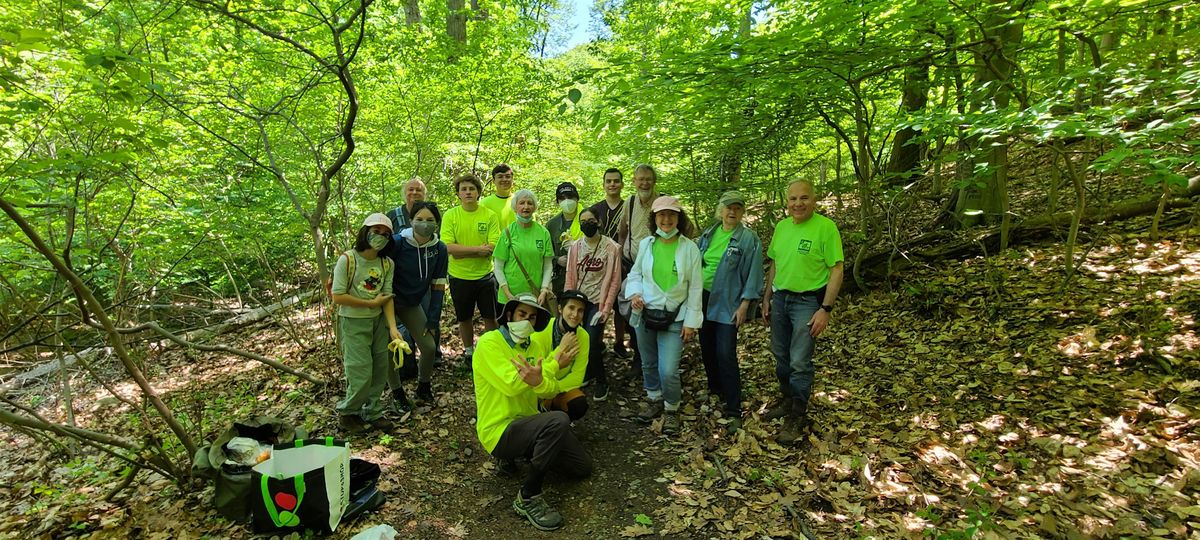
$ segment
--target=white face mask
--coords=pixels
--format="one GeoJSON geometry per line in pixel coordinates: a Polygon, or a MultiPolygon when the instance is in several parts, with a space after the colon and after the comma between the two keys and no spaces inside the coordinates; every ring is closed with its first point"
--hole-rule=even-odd
{"type": "Polygon", "coordinates": [[[509,322],[507,326],[510,334],[514,341],[518,343],[522,343],[526,341],[533,332],[533,323],[529,320],[509,322]]]}
{"type": "Polygon", "coordinates": [[[657,231],[657,235],[664,239],[668,239],[672,238],[678,234],[678,229],[672,229],[669,233],[659,228],[657,231]]]}
{"type": "Polygon", "coordinates": [[[563,199],[559,204],[564,214],[573,215],[578,207],[578,201],[571,199],[563,199]]]}

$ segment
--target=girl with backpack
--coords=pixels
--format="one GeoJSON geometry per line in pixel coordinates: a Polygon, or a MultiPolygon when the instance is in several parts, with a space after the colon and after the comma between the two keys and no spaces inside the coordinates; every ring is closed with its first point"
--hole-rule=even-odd
{"type": "Polygon", "coordinates": [[[343,362],[347,384],[346,397],[335,406],[339,416],[339,426],[348,433],[357,433],[372,428],[388,431],[393,425],[384,418],[381,397],[386,385],[390,361],[388,347],[389,341],[401,339],[393,309],[392,283],[394,268],[391,260],[379,254],[391,244],[391,222],[383,213],[374,213],[367,217],[357,234],[354,249],[348,250],[339,257],[334,268],[331,290],[333,302],[338,306],[338,322],[342,343],[343,362]]]}

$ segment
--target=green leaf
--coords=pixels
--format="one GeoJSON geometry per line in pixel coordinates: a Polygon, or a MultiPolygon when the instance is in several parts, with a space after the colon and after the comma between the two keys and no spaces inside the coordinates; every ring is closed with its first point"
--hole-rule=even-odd
{"type": "Polygon", "coordinates": [[[653,521],[648,515],[639,513],[635,517],[635,521],[640,524],[647,526],[651,526],[653,523],[653,521]]]}
{"type": "Polygon", "coordinates": [[[582,92],[577,88],[573,88],[568,91],[567,98],[574,104],[578,104],[578,103],[582,96],[582,92]]]}

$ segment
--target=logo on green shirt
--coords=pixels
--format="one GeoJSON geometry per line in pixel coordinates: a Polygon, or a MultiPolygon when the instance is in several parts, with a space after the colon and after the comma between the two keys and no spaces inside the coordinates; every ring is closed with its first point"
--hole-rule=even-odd
{"type": "Polygon", "coordinates": [[[486,233],[487,229],[487,223],[481,222],[477,224],[477,232],[482,233],[486,233]]]}
{"type": "Polygon", "coordinates": [[[798,248],[798,253],[803,254],[808,254],[812,247],[813,242],[807,239],[803,239],[799,241],[798,248]]]}
{"type": "Polygon", "coordinates": [[[537,239],[535,242],[536,247],[537,251],[541,252],[544,250],[545,244],[543,239],[537,239]]]}

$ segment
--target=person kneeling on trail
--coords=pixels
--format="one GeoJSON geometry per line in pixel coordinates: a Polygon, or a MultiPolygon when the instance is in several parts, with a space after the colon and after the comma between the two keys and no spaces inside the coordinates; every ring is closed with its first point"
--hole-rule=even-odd
{"type": "Polygon", "coordinates": [[[539,348],[552,351],[551,356],[563,353],[574,359],[566,368],[560,368],[557,374],[560,393],[541,401],[542,410],[567,412],[572,422],[581,419],[588,410],[587,396],[579,389],[583,383],[584,376],[588,369],[590,342],[589,335],[582,325],[584,314],[588,311],[591,304],[586,295],[577,290],[565,290],[558,297],[559,317],[552,319],[545,329],[534,334],[532,339],[539,348]]]}
{"type": "Polygon", "coordinates": [[[481,445],[502,463],[525,457],[531,462],[528,474],[513,503],[514,510],[540,530],[553,530],[562,526],[564,518],[542,497],[542,486],[545,475],[552,468],[570,476],[582,478],[592,473],[592,458],[569,429],[570,417],[563,411],[537,412],[538,398],[557,395],[560,390],[559,372],[570,369],[575,357],[562,349],[555,353],[530,339],[534,332],[547,328],[550,315],[530,294],[506,302],[500,320],[500,327],[481,336],[472,357],[472,364],[476,403],[476,429],[481,445]]]}

